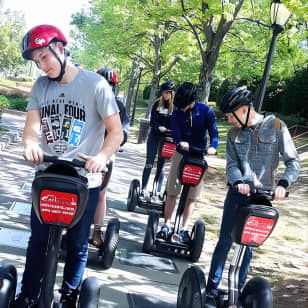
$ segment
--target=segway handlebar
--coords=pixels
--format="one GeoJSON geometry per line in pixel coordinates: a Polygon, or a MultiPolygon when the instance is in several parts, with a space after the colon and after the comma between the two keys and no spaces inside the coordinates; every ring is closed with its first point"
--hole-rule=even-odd
{"type": "Polygon", "coordinates": [[[85,167],[85,161],[83,161],[76,159],[70,159],[60,158],[57,156],[53,156],[45,155],[44,153],[43,158],[43,162],[54,163],[61,162],[65,161],[71,163],[73,166],[83,168],[85,167]]]}
{"type": "Polygon", "coordinates": [[[191,154],[204,155],[208,154],[206,153],[208,152],[204,149],[197,147],[189,145],[189,150],[187,151],[191,154]]]}
{"type": "MultiPolygon", "coordinates": [[[[251,195],[260,196],[265,196],[268,200],[272,201],[275,200],[275,195],[274,191],[270,190],[265,190],[258,188],[253,188],[250,193],[251,195]]],[[[238,184],[231,186],[239,193],[238,184]]],[[[289,195],[289,191],[286,191],[285,196],[286,199],[289,195]]]]}

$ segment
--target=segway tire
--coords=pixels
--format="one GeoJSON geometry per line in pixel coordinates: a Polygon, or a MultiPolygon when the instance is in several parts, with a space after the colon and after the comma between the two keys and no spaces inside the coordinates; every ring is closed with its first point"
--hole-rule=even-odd
{"type": "Polygon", "coordinates": [[[205,292],[206,288],[206,284],[204,274],[200,268],[196,266],[192,266],[185,271],[183,275],[180,283],[179,288],[177,299],[177,308],[204,308],[205,302],[206,293],[205,292]]]}
{"type": "Polygon", "coordinates": [[[273,301],[272,292],[270,286],[270,285],[267,280],[262,277],[254,277],[246,284],[240,297],[240,300],[244,308],[272,308],[273,306],[273,301]]]}
{"type": "Polygon", "coordinates": [[[202,251],[205,235],[205,222],[201,219],[200,219],[196,221],[193,227],[192,234],[191,248],[190,253],[191,261],[193,262],[197,262],[199,259],[202,251]]]}
{"type": "Polygon", "coordinates": [[[153,247],[155,241],[157,229],[158,229],[159,214],[155,212],[151,212],[148,217],[148,220],[145,234],[144,239],[143,248],[143,252],[148,253],[150,253],[153,247]]]}
{"type": "Polygon", "coordinates": [[[116,218],[112,218],[108,223],[107,228],[105,234],[103,248],[102,263],[103,269],[109,269],[112,265],[117,247],[119,239],[119,235],[120,223],[118,219],[116,218]]]}
{"type": "Polygon", "coordinates": [[[138,196],[140,184],[139,180],[135,179],[131,182],[128,196],[127,203],[127,207],[128,211],[134,212],[136,209],[137,204],[138,200],[138,196]]]}
{"type": "Polygon", "coordinates": [[[17,281],[17,273],[16,269],[13,265],[7,264],[5,264],[0,267],[0,308],[7,308],[11,307],[14,300],[15,296],[17,281]]]}
{"type": "Polygon", "coordinates": [[[100,287],[98,281],[95,277],[89,277],[83,281],[81,287],[78,303],[78,308],[98,308],[100,293],[100,287]]]}

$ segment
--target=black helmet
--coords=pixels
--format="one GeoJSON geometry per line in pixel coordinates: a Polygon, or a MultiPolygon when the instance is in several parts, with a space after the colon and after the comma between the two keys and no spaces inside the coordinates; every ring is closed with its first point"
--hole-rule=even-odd
{"type": "Polygon", "coordinates": [[[169,81],[162,83],[160,87],[160,91],[162,95],[163,92],[169,92],[174,91],[176,90],[176,86],[174,82],[172,81],[169,81]]]}
{"type": "Polygon", "coordinates": [[[196,88],[194,84],[189,82],[184,82],[178,89],[176,92],[174,100],[174,105],[179,108],[182,109],[191,104],[196,98],[196,88]]]}
{"type": "Polygon", "coordinates": [[[251,91],[248,90],[246,86],[241,86],[243,87],[238,87],[228,91],[223,97],[220,106],[220,110],[224,113],[229,113],[233,112],[243,105],[250,105],[252,102],[252,98],[251,91]]]}

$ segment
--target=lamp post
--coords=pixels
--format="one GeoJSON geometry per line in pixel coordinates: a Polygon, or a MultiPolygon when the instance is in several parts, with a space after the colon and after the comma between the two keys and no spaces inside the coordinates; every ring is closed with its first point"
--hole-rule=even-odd
{"type": "Polygon", "coordinates": [[[272,38],[267,58],[266,64],[264,70],[257,101],[257,109],[259,113],[262,109],[262,105],[266,88],[267,80],[268,82],[269,73],[276,44],[277,39],[279,34],[283,31],[292,14],[279,0],[273,0],[271,3],[271,21],[273,32],[272,38]]]}

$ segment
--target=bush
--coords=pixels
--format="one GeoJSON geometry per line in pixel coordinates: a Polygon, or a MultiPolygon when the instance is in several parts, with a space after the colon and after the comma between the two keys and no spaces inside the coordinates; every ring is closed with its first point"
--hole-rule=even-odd
{"type": "Polygon", "coordinates": [[[8,98],[9,102],[9,108],[21,111],[26,111],[27,104],[28,102],[25,98],[17,97],[10,97],[8,98]]]}
{"type": "Polygon", "coordinates": [[[307,89],[308,79],[308,65],[306,67],[300,70],[296,71],[293,77],[286,80],[286,82],[283,93],[281,93],[281,103],[282,107],[281,112],[285,114],[296,114],[308,120],[308,93],[307,89]]]}
{"type": "Polygon", "coordinates": [[[144,100],[148,100],[150,96],[151,86],[152,85],[149,85],[145,87],[143,91],[143,98],[144,100]]]}
{"type": "Polygon", "coordinates": [[[4,109],[9,107],[9,100],[4,96],[0,95],[0,113],[3,112],[4,109]]]}

